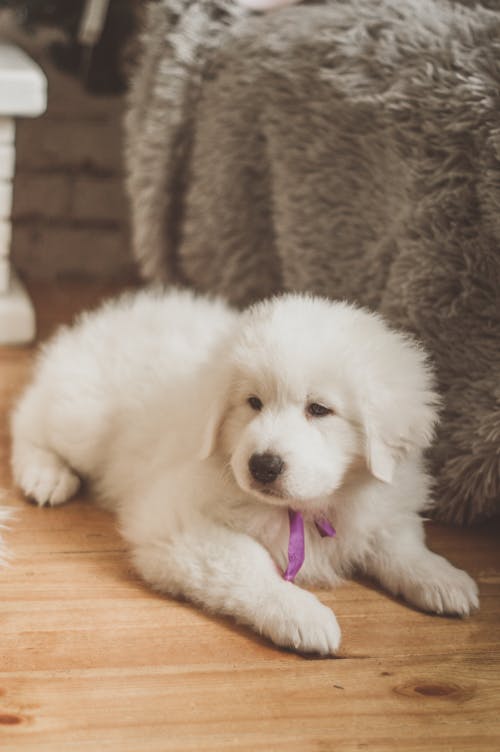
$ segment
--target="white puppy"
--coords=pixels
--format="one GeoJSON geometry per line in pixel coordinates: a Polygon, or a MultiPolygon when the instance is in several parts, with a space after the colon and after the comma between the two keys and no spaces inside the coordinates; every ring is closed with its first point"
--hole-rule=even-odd
{"type": "Polygon", "coordinates": [[[315,596],[283,578],[289,543],[289,510],[300,511],[305,519],[305,561],[297,577],[298,584],[330,586],[356,570],[369,574],[394,594],[429,612],[465,615],[479,603],[472,578],[426,548],[420,512],[429,507],[429,482],[420,456],[432,437],[437,401],[425,353],[409,338],[390,330],[379,316],[343,303],[301,295],[287,295],[256,305],[240,315],[222,303],[176,290],[168,294],[148,292],[127,296],[85,316],[71,329],[63,329],[43,351],[34,378],[13,415],[13,468],[16,481],[27,495],[41,504],[61,504],[77,491],[81,477],[90,479],[107,506],[114,509],[140,575],[157,590],[186,598],[214,612],[231,615],[281,645],[325,655],[337,651],[341,635],[335,616],[315,596]],[[314,526],[321,514],[336,528],[336,538],[321,537],[314,526]]]}

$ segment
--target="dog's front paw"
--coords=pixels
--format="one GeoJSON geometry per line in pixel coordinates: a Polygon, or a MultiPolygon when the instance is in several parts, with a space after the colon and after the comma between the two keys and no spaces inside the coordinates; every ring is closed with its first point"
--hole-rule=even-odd
{"type": "Polygon", "coordinates": [[[286,597],[277,597],[264,606],[259,626],[261,633],[280,646],[294,649],[299,652],[310,653],[316,653],[323,656],[335,654],[340,644],[341,632],[335,616],[332,611],[321,603],[314,595],[295,586],[287,583],[286,597]]]}
{"type": "Polygon", "coordinates": [[[407,600],[424,610],[440,614],[466,616],[479,606],[478,587],[472,578],[464,571],[454,567],[443,557],[435,556],[433,567],[426,572],[423,578],[409,583],[405,588],[404,594],[407,600]]]}

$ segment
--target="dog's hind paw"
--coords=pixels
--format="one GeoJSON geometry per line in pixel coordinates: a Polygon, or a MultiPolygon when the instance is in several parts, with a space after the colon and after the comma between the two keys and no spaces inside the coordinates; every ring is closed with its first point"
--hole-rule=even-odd
{"type": "Polygon", "coordinates": [[[66,464],[50,451],[32,447],[27,456],[23,459],[22,466],[17,468],[16,479],[26,496],[41,506],[54,506],[63,503],[75,494],[80,485],[80,479],[66,464]]]}

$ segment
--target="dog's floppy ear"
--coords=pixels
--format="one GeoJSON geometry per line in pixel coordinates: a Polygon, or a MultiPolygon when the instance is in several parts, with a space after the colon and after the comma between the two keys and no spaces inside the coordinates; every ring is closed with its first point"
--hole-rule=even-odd
{"type": "Polygon", "coordinates": [[[229,408],[229,396],[232,390],[233,378],[233,370],[225,355],[220,357],[218,365],[212,372],[201,388],[199,396],[203,405],[202,412],[202,428],[198,453],[198,459],[203,460],[208,459],[216,450],[222,426],[229,408]]]}
{"type": "Polygon", "coordinates": [[[205,422],[201,437],[201,444],[199,449],[198,458],[202,460],[208,459],[214,452],[216,447],[219,433],[224,418],[226,407],[226,399],[220,395],[216,395],[212,403],[209,405],[205,422]]]}
{"type": "Polygon", "coordinates": [[[374,477],[386,483],[392,483],[394,472],[401,453],[396,446],[392,446],[381,436],[377,430],[372,428],[366,432],[365,443],[366,441],[366,458],[368,467],[374,477]]]}
{"type": "Polygon", "coordinates": [[[365,453],[367,465],[374,477],[386,483],[391,483],[398,463],[413,450],[426,448],[431,442],[437,420],[438,397],[432,388],[432,374],[420,364],[420,379],[401,379],[389,386],[372,390],[370,396],[366,395],[362,413],[365,443],[365,453]]]}
{"type": "MultiPolygon", "coordinates": [[[[230,396],[234,387],[235,371],[234,362],[232,356],[234,339],[233,334],[233,329],[230,329],[218,348],[212,355],[213,368],[207,369],[204,380],[199,389],[198,397],[202,406],[200,415],[202,428],[200,436],[200,441],[197,455],[200,460],[208,459],[216,450],[224,421],[229,409],[230,396]]],[[[232,324],[236,325],[239,320],[235,318],[232,324]]]]}
{"type": "Polygon", "coordinates": [[[413,450],[426,448],[431,442],[437,417],[436,406],[438,402],[437,396],[430,390],[412,394],[404,389],[399,394],[397,389],[388,403],[381,402],[375,410],[368,410],[364,416],[365,452],[367,465],[374,477],[386,483],[391,483],[398,463],[413,450]]]}

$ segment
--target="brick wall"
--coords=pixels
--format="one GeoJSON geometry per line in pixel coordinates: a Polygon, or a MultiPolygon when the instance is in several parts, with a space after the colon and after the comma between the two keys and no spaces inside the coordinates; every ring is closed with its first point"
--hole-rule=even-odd
{"type": "Polygon", "coordinates": [[[0,34],[19,43],[41,66],[48,77],[48,110],[42,117],[32,119],[20,118],[16,125],[16,168],[14,186],[12,256],[15,266],[25,278],[50,278],[79,275],[113,278],[129,276],[133,273],[128,232],[128,209],[123,187],[122,144],[122,120],[124,103],[121,98],[100,98],[86,94],[78,80],[58,72],[50,62],[46,49],[47,33],[34,37],[21,35],[8,20],[0,16],[0,34]]]}

